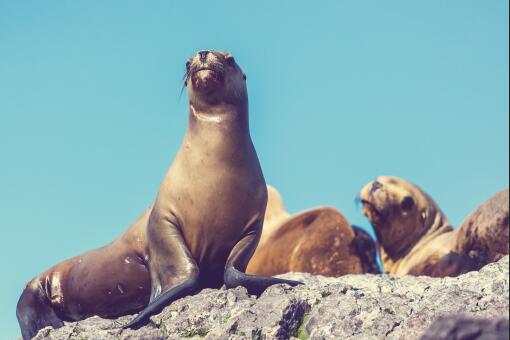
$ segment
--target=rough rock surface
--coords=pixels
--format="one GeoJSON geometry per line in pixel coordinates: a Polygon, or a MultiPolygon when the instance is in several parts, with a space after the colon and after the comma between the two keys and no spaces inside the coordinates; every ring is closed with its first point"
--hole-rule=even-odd
{"type": "Polygon", "coordinates": [[[509,325],[507,319],[502,319],[496,320],[471,318],[463,316],[451,316],[447,317],[440,317],[433,322],[433,323],[425,333],[420,340],[454,339],[464,339],[462,340],[473,339],[495,340],[499,339],[504,340],[509,340],[509,325]]]}
{"type": "Polygon", "coordinates": [[[212,290],[206,289],[197,294],[176,301],[164,309],[162,313],[152,317],[150,323],[137,330],[120,330],[120,326],[133,317],[129,315],[112,321],[95,317],[69,324],[57,330],[46,328],[40,331],[35,339],[179,339],[188,338],[201,339],[285,339],[295,337],[302,339],[419,339],[437,317],[450,315],[501,320],[506,325],[509,308],[509,260],[507,255],[498,262],[487,265],[478,272],[473,272],[454,278],[404,277],[400,278],[387,275],[350,275],[339,278],[330,278],[298,273],[285,274],[281,277],[301,280],[306,284],[295,288],[282,285],[272,286],[258,298],[248,295],[244,288],[212,290]]]}

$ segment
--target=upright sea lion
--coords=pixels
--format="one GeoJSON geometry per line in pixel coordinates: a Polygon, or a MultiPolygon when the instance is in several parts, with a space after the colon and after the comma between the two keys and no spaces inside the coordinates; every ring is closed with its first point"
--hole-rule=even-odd
{"type": "Polygon", "coordinates": [[[63,321],[75,321],[94,315],[111,318],[143,310],[126,327],[137,327],[174,300],[205,287],[220,287],[224,282],[227,287],[245,286],[250,293],[259,294],[269,286],[278,283],[299,284],[295,281],[248,275],[243,273],[260,237],[267,198],[265,182],[249,132],[248,103],[245,75],[229,53],[210,51],[201,51],[187,62],[185,79],[189,96],[189,125],[181,147],[161,186],[155,202],[124,234],[107,246],[93,250],[59,264],[33,279],[27,285],[17,305],[17,315],[24,339],[29,339],[45,326],[60,327],[63,321]]]}
{"type": "Polygon", "coordinates": [[[247,273],[259,275],[276,275],[288,272],[305,272],[319,275],[332,276],[339,276],[347,274],[358,274],[368,272],[378,272],[375,256],[375,246],[369,235],[357,228],[353,228],[339,211],[331,207],[321,207],[305,211],[292,216],[286,212],[281,195],[272,187],[268,187],[269,197],[264,223],[261,241],[247,267],[247,273]],[[372,254],[370,250],[369,241],[372,241],[372,254]]]}
{"type": "Polygon", "coordinates": [[[479,223],[475,226],[471,223],[476,217],[469,218],[461,228],[454,230],[444,214],[432,198],[417,186],[397,177],[383,176],[365,186],[360,193],[364,213],[373,225],[384,270],[397,275],[426,275],[439,277],[448,276],[456,276],[469,271],[478,269],[482,266],[497,259],[497,255],[508,255],[508,190],[500,193],[483,205],[473,216],[481,216],[490,223],[479,223]],[[482,249],[486,257],[477,256],[476,250],[482,249]],[[493,245],[491,240],[499,240],[493,245]]]}

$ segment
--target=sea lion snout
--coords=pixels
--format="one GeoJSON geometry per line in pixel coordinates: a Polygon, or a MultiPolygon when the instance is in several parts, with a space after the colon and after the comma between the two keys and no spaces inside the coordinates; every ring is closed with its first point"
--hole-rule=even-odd
{"type": "Polygon", "coordinates": [[[247,106],[246,76],[230,53],[210,50],[200,50],[186,62],[186,72],[184,78],[184,86],[187,86],[191,105],[198,111],[210,111],[211,106],[227,104],[237,106],[247,106]]]}
{"type": "Polygon", "coordinates": [[[359,198],[362,204],[363,208],[363,214],[376,226],[381,227],[385,219],[387,211],[387,193],[384,189],[384,185],[377,179],[364,186],[359,195],[359,198]]]}
{"type": "Polygon", "coordinates": [[[207,59],[207,55],[209,54],[209,51],[200,51],[196,54],[198,54],[199,58],[202,63],[205,63],[207,59]]]}
{"type": "Polygon", "coordinates": [[[216,53],[209,51],[200,51],[186,63],[186,77],[190,80],[195,91],[204,92],[209,92],[221,87],[225,80],[225,68],[223,64],[222,56],[216,53]]]}

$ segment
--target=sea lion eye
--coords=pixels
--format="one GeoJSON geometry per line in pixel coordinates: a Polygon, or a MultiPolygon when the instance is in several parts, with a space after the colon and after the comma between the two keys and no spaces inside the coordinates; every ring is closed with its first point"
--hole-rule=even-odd
{"type": "Polygon", "coordinates": [[[413,198],[409,196],[405,196],[403,200],[401,202],[401,206],[402,210],[407,211],[408,211],[413,208],[414,204],[414,202],[413,198]]]}
{"type": "Polygon", "coordinates": [[[243,79],[246,80],[247,78],[245,73],[243,73],[243,79]]]}
{"type": "Polygon", "coordinates": [[[186,64],[186,68],[188,71],[191,65],[190,61],[187,61],[186,64]]]}

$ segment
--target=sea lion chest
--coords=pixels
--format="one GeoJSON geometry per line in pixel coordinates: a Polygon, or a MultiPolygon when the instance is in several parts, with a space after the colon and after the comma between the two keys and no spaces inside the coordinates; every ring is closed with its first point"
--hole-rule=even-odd
{"type": "Polygon", "coordinates": [[[250,139],[222,133],[209,133],[196,136],[187,134],[163,184],[166,208],[177,218],[183,237],[199,267],[218,268],[222,269],[231,250],[257,219],[263,218],[266,200],[266,187],[258,159],[250,139]]]}

